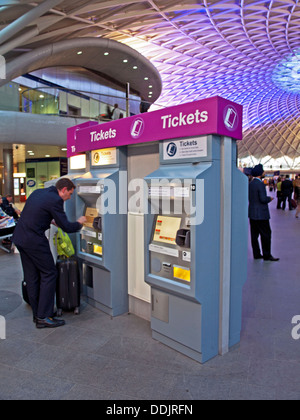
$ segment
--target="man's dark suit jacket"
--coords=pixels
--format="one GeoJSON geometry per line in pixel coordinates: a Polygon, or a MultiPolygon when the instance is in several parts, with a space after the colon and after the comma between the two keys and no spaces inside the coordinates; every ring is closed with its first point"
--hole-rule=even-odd
{"type": "Polygon", "coordinates": [[[281,187],[281,191],[283,195],[288,196],[292,194],[293,192],[294,187],[293,186],[293,182],[291,180],[287,179],[286,179],[282,182],[281,187]]]}
{"type": "Polygon", "coordinates": [[[73,233],[78,231],[83,227],[79,222],[71,223],[69,222],[64,211],[64,201],[59,195],[55,186],[49,188],[36,190],[30,195],[22,212],[14,232],[13,239],[12,238],[14,244],[23,248],[28,248],[32,250],[37,249],[45,248],[49,249],[49,244],[44,232],[49,229],[52,220],[54,219],[56,223],[61,229],[67,233],[73,233]]]}
{"type": "Polygon", "coordinates": [[[249,218],[253,220],[269,220],[270,218],[269,206],[267,205],[271,202],[271,197],[268,197],[266,193],[266,188],[263,182],[256,178],[254,178],[249,185],[249,218]]]}

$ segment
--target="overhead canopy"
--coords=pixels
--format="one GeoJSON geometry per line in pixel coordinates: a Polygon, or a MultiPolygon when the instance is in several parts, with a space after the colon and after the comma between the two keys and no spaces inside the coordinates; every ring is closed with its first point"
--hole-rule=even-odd
{"type": "Polygon", "coordinates": [[[96,72],[115,81],[125,89],[127,81],[130,85],[131,91],[136,93],[143,97],[150,102],[155,102],[161,94],[162,84],[160,76],[157,70],[149,61],[136,51],[125,45],[111,40],[99,38],[80,38],[63,41],[35,49],[9,61],[6,67],[6,80],[0,80],[0,86],[15,78],[24,74],[29,73],[42,68],[61,66],[72,66],[83,67],[96,72]]]}

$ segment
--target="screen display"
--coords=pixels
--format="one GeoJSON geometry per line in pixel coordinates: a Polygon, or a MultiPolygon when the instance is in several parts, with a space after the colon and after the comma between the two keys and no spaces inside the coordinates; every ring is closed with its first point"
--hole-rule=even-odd
{"type": "Polygon", "coordinates": [[[176,217],[162,216],[158,215],[156,220],[156,224],[153,239],[155,241],[175,245],[177,231],[180,229],[181,222],[181,218],[176,217]]]}

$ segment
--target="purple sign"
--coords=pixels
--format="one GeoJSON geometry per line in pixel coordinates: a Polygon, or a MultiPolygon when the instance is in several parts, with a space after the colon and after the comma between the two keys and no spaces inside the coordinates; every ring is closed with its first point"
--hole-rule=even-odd
{"type": "Polygon", "coordinates": [[[242,117],[243,109],[241,105],[232,102],[220,97],[212,97],[212,98],[163,109],[163,110],[140,114],[135,116],[101,124],[94,122],[86,123],[67,129],[67,137],[68,157],[73,156],[88,151],[106,148],[117,147],[140,143],[150,142],[171,139],[214,134],[231,137],[242,141],[242,117]]]}

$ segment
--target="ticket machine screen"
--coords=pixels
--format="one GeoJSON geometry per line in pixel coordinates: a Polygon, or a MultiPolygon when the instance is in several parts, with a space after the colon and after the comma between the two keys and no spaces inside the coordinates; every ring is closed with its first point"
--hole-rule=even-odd
{"type": "Polygon", "coordinates": [[[157,215],[154,222],[154,229],[150,246],[149,244],[151,273],[161,278],[183,283],[190,284],[191,280],[191,269],[190,265],[191,261],[190,238],[190,227],[186,223],[186,218],[184,217],[169,216],[157,215]]]}
{"type": "Polygon", "coordinates": [[[160,216],[158,217],[157,218],[156,223],[153,240],[159,242],[171,244],[175,245],[176,237],[178,231],[180,227],[181,222],[181,218],[173,217],[160,216]]]}

